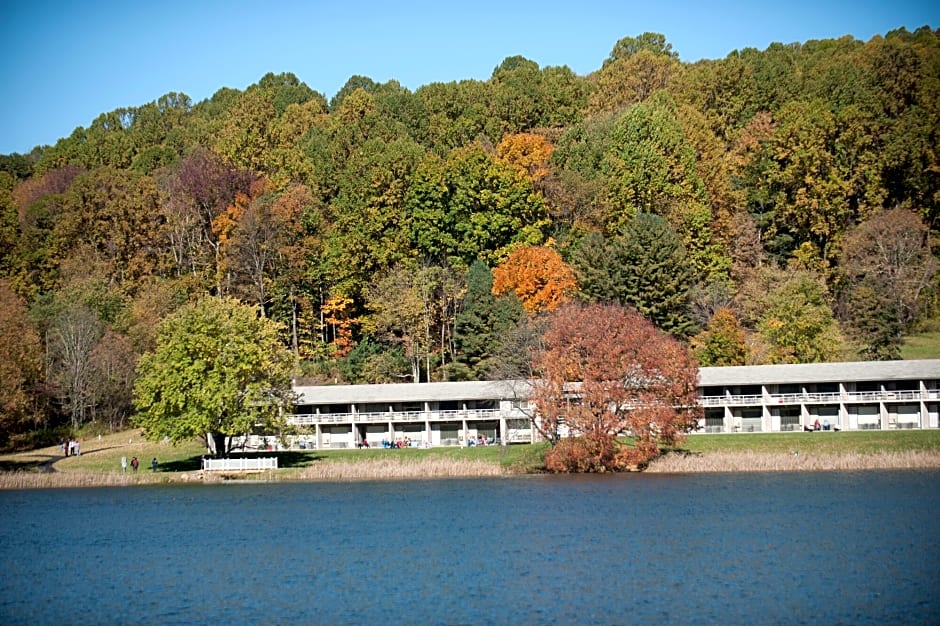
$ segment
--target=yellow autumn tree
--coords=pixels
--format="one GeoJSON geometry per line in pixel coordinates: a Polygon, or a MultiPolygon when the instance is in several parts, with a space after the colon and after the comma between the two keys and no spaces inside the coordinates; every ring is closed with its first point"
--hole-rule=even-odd
{"type": "Polygon", "coordinates": [[[533,313],[552,310],[570,299],[577,287],[574,271],[564,261],[555,249],[545,246],[528,246],[517,249],[502,263],[493,270],[493,294],[500,295],[510,292],[514,293],[519,299],[526,311],[533,313]]]}
{"type": "Polygon", "coordinates": [[[496,155],[499,160],[516,168],[527,175],[535,184],[548,176],[549,172],[548,164],[555,147],[543,136],[532,133],[519,133],[507,135],[501,140],[496,149],[496,155]]]}

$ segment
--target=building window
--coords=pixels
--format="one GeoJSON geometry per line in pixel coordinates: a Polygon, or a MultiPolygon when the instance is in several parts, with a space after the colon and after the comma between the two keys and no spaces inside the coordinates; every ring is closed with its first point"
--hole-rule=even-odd
{"type": "Polygon", "coordinates": [[[762,428],[762,412],[760,408],[753,408],[749,409],[742,409],[740,413],[741,417],[741,430],[744,432],[761,432],[762,428]]]}
{"type": "Polygon", "coordinates": [[[801,430],[802,427],[800,421],[801,415],[801,411],[799,407],[784,407],[780,409],[780,431],[796,431],[801,430]]]}
{"type": "Polygon", "coordinates": [[[705,433],[720,433],[724,431],[724,409],[705,409],[705,433]]]}

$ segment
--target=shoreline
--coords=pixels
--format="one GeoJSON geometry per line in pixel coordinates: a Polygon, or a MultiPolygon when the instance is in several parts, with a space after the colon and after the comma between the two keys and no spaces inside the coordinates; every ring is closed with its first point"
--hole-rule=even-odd
{"type": "MultiPolygon", "coordinates": [[[[475,460],[425,459],[413,462],[389,459],[354,462],[332,462],[296,470],[278,470],[249,475],[236,473],[208,473],[201,470],[189,472],[142,472],[135,474],[90,471],[48,472],[16,470],[0,472],[0,490],[59,488],[124,487],[155,485],[224,484],[252,482],[350,482],[374,480],[416,480],[518,476],[537,474],[539,472],[520,472],[490,462],[475,460]]],[[[665,474],[846,471],[940,469],[940,451],[905,451],[901,452],[852,453],[840,454],[731,452],[667,454],[653,461],[642,473],[665,474]]]]}

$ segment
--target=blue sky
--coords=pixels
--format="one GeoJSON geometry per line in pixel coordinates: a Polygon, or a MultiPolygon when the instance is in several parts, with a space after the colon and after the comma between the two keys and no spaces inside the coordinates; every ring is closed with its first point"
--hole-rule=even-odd
{"type": "Polygon", "coordinates": [[[413,90],[427,83],[487,78],[506,56],[521,55],[544,66],[566,65],[583,76],[599,68],[618,39],[649,31],[663,33],[683,61],[723,57],[735,49],[850,35],[864,41],[895,28],[940,27],[940,3],[924,1],[821,0],[755,1],[608,0],[476,1],[361,2],[280,1],[206,0],[143,2],[34,0],[6,5],[0,24],[3,96],[0,100],[0,153],[27,152],[35,145],[51,144],[105,112],[145,104],[169,92],[184,92],[196,103],[223,87],[244,89],[268,72],[290,72],[330,99],[352,75],[365,75],[380,83],[393,78],[413,90]]]}

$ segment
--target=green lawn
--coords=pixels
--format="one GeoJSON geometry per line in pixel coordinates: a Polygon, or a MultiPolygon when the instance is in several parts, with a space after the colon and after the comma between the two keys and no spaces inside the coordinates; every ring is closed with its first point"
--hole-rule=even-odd
{"type": "Polygon", "coordinates": [[[867,454],[875,452],[896,452],[910,450],[940,450],[940,430],[899,430],[895,431],[870,431],[848,432],[823,431],[817,432],[723,434],[689,436],[680,449],[692,452],[751,452],[785,453],[797,450],[804,452],[841,454],[856,453],[867,454]]]}
{"type": "Polygon", "coordinates": [[[940,358],[940,331],[934,331],[917,334],[906,337],[903,345],[901,351],[902,358],[907,360],[920,359],[933,359],[940,358]]]}
{"type": "MultiPolygon", "coordinates": [[[[44,465],[50,465],[57,472],[120,472],[120,458],[125,455],[129,461],[134,455],[140,460],[140,472],[150,472],[150,460],[157,457],[160,472],[181,472],[198,470],[201,466],[201,458],[206,452],[200,441],[192,441],[177,446],[144,441],[137,430],[103,436],[100,440],[95,436],[81,440],[82,456],[65,458],[56,446],[23,453],[0,455],[0,471],[22,470],[37,471],[44,465]]],[[[546,444],[531,445],[487,446],[467,448],[446,447],[442,448],[389,450],[380,448],[338,450],[302,450],[249,453],[244,456],[277,456],[280,468],[303,468],[319,462],[339,462],[394,457],[410,460],[419,461],[429,457],[464,458],[493,462],[522,472],[536,470],[542,466],[546,444]]]]}

